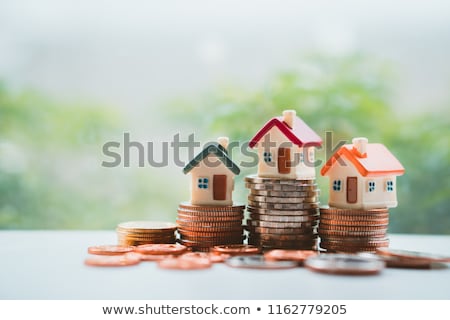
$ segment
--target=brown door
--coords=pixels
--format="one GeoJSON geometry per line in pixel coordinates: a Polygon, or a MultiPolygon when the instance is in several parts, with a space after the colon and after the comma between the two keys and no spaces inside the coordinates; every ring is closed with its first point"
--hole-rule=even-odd
{"type": "Polygon", "coordinates": [[[347,203],[356,203],[357,201],[357,177],[347,177],[347,203]]]}
{"type": "Polygon", "coordinates": [[[227,176],[225,175],[214,175],[213,178],[213,199],[216,200],[226,200],[227,182],[227,176]]]}
{"type": "Polygon", "coordinates": [[[284,148],[280,147],[278,151],[278,172],[282,174],[288,174],[290,173],[291,165],[291,152],[290,148],[284,148]]]}

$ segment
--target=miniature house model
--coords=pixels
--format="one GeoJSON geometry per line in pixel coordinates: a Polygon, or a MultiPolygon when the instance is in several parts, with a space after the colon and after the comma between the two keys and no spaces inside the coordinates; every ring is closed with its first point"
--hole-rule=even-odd
{"type": "Polygon", "coordinates": [[[183,170],[184,174],[191,173],[191,204],[196,205],[212,205],[225,206],[233,204],[232,197],[232,192],[234,188],[234,176],[239,174],[240,170],[236,164],[228,157],[227,149],[228,143],[228,138],[223,137],[218,139],[220,143],[212,143],[206,146],[204,150],[191,160],[183,170]]]}
{"type": "Polygon", "coordinates": [[[369,144],[367,138],[354,138],[351,144],[342,146],[327,162],[321,170],[321,174],[330,178],[329,206],[340,208],[367,209],[393,207],[397,207],[396,184],[396,176],[404,174],[404,168],[400,163],[389,151],[384,145],[375,143],[369,144]]]}
{"type": "Polygon", "coordinates": [[[276,117],[267,122],[256,134],[251,140],[249,144],[251,148],[257,148],[259,157],[258,172],[258,176],[263,177],[293,179],[297,178],[302,179],[311,179],[315,178],[315,147],[321,146],[322,142],[321,138],[307,125],[302,120],[296,116],[296,110],[285,110],[282,117],[276,117]]]}

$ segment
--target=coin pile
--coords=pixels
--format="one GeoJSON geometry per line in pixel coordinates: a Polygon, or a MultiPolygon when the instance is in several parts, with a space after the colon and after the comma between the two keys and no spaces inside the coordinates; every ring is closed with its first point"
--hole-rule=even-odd
{"type": "Polygon", "coordinates": [[[131,221],[121,223],[117,226],[116,230],[118,237],[118,244],[124,246],[136,246],[146,244],[163,244],[165,243],[170,244],[175,243],[176,239],[175,238],[176,224],[168,222],[146,221],[131,221]]]}
{"type": "Polygon", "coordinates": [[[242,222],[245,206],[241,205],[225,206],[203,206],[193,205],[187,202],[184,202],[179,204],[177,222],[179,238],[180,243],[191,248],[196,251],[208,252],[211,247],[219,245],[239,244],[243,244],[243,229],[242,222]]]}
{"type": "Polygon", "coordinates": [[[321,208],[320,209],[320,223],[319,227],[320,243],[320,247],[330,252],[342,252],[346,253],[367,252],[375,252],[377,248],[388,247],[389,243],[387,232],[389,217],[388,208],[378,209],[369,209],[365,210],[361,209],[322,208],[321,208]]]}
{"type": "Polygon", "coordinates": [[[254,245],[267,249],[311,249],[316,248],[317,242],[317,229],[319,218],[319,191],[315,179],[308,180],[292,179],[262,178],[253,175],[245,177],[246,187],[251,190],[248,199],[248,203],[247,210],[249,214],[249,218],[246,223],[249,234],[248,243],[254,245]]]}

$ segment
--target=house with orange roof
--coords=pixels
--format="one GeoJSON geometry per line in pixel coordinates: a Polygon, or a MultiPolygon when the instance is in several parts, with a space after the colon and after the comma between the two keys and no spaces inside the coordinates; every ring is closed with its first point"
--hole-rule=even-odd
{"type": "Polygon", "coordinates": [[[268,121],[255,135],[251,140],[249,144],[250,148],[257,148],[259,160],[258,165],[258,177],[264,177],[286,179],[311,179],[315,178],[315,148],[321,146],[322,140],[303,120],[296,116],[296,110],[285,110],[282,117],[275,117],[268,121]]]}
{"type": "Polygon", "coordinates": [[[397,207],[396,177],[402,175],[405,171],[402,165],[388,149],[384,145],[377,143],[368,143],[368,139],[362,137],[353,139],[351,144],[344,145],[328,160],[321,170],[321,176],[328,176],[330,181],[329,202],[330,207],[359,209],[388,208],[397,207]]]}

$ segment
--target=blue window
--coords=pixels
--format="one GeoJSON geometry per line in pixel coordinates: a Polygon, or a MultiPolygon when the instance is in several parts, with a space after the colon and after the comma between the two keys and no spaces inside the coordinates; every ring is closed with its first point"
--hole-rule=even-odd
{"type": "Polygon", "coordinates": [[[388,180],[386,183],[386,191],[391,192],[395,191],[394,190],[394,184],[392,180],[388,180]]]}
{"type": "Polygon", "coordinates": [[[208,189],[209,182],[208,178],[198,178],[198,188],[201,189],[208,189]]]}
{"type": "Polygon", "coordinates": [[[298,155],[300,155],[300,163],[304,163],[304,153],[302,152],[298,155]]]}
{"type": "Polygon", "coordinates": [[[374,192],[375,190],[375,185],[376,187],[375,181],[369,181],[368,184],[368,191],[370,192],[374,192]]]}
{"type": "Polygon", "coordinates": [[[342,189],[342,181],[340,180],[334,180],[333,183],[333,191],[341,191],[342,189]]]}
{"type": "Polygon", "coordinates": [[[264,161],[268,163],[271,162],[272,162],[272,153],[270,152],[265,152],[263,153],[264,161]]]}

